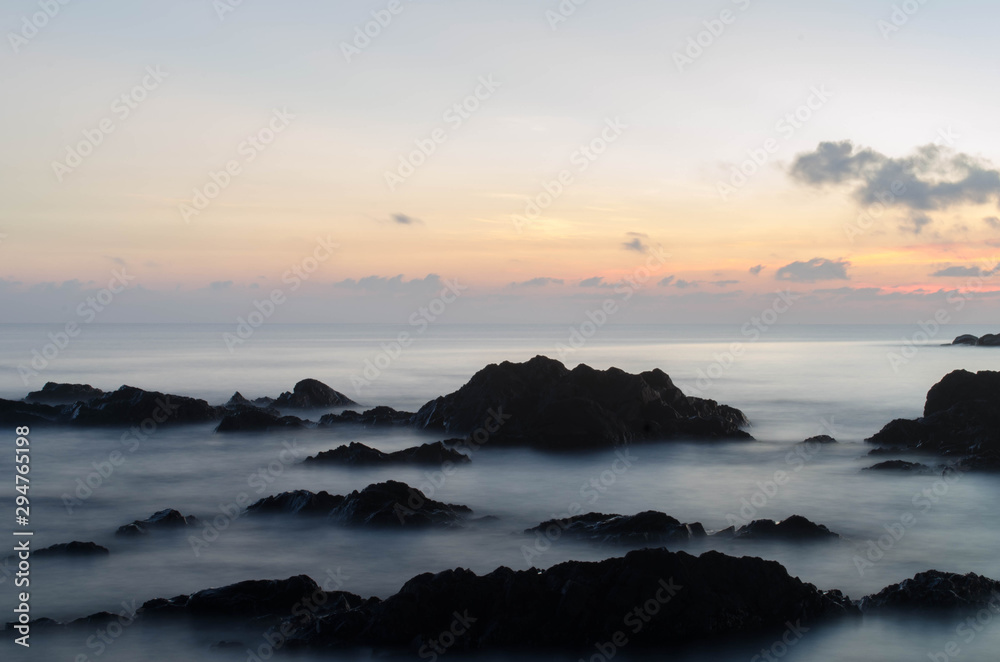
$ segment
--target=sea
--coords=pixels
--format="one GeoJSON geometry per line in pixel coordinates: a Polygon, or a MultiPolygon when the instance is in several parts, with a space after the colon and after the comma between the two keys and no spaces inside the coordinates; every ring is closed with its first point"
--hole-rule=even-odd
{"type": "MultiPolygon", "coordinates": [[[[859,598],[930,569],[1000,578],[1000,531],[997,526],[1000,478],[982,473],[906,474],[865,470],[888,456],[870,457],[867,439],[892,419],[920,417],[928,389],[952,370],[1000,370],[1000,349],[947,345],[956,335],[996,332],[988,327],[844,326],[609,325],[584,329],[550,325],[431,325],[421,333],[393,325],[263,325],[233,344],[231,325],[92,325],[67,342],[59,325],[0,325],[0,398],[19,399],[48,381],[89,384],[108,391],[126,385],[224,403],[237,391],[247,397],[277,396],[304,378],[318,379],[367,407],[385,405],[411,412],[435,397],[455,391],[486,364],[548,356],[566,364],[639,371],[662,368],[684,392],[735,406],[747,415],[754,441],[669,441],[637,445],[621,450],[557,453],[481,445],[468,465],[446,473],[432,467],[316,468],[300,464],[305,457],[355,440],[388,452],[440,439],[440,434],[401,428],[375,429],[345,425],[280,433],[215,434],[213,424],[165,426],[124,443],[119,429],[38,428],[31,431],[31,525],[34,548],[77,540],[105,544],[113,553],[102,560],[35,559],[30,572],[31,617],[66,621],[102,611],[121,612],[145,602],[245,580],[308,575],[324,585],[366,596],[389,597],[414,575],[461,567],[485,574],[503,565],[518,570],[624,555],[630,547],[538,538],[523,530],[569,512],[635,513],[654,509],[714,531],[751,521],[801,515],[842,535],[842,540],[804,545],[708,538],[670,546],[697,555],[709,549],[776,560],[801,580],[859,598]],[[289,518],[248,519],[235,515],[245,502],[297,488],[343,494],[388,479],[406,482],[440,501],[466,505],[490,521],[455,530],[357,530],[289,518]],[[205,527],[128,541],[113,536],[118,527],[167,507],[203,520],[205,527]],[[821,433],[838,439],[837,444],[805,445],[800,442],[821,433]],[[123,453],[116,467],[107,462],[114,451],[123,453]]],[[[945,661],[995,661],[1000,647],[1000,603],[973,615],[867,617],[811,626],[788,645],[780,633],[665,650],[615,650],[618,660],[945,661]]],[[[34,629],[29,650],[13,644],[14,633],[4,632],[0,659],[86,662],[93,660],[426,659],[426,655],[364,651],[310,653],[268,648],[263,632],[241,631],[231,646],[217,647],[219,633],[179,624],[155,627],[139,623],[116,628],[114,638],[100,628],[34,629]]],[[[15,431],[0,439],[0,466],[5,506],[0,531],[13,549],[15,431]]],[[[609,660],[595,649],[515,654],[520,660],[609,660]]],[[[12,564],[0,569],[0,604],[7,622],[18,604],[12,564]]],[[[452,649],[442,659],[503,660],[511,653],[470,656],[452,649]]],[[[327,410],[296,413],[314,421],[327,410]]]]}

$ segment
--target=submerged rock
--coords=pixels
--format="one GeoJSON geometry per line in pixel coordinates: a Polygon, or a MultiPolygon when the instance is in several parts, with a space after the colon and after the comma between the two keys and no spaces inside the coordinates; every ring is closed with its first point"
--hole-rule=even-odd
{"type": "Polygon", "coordinates": [[[989,578],[971,573],[963,575],[933,570],[916,574],[913,578],[887,587],[878,593],[866,597],[857,602],[865,613],[886,610],[909,611],[932,610],[954,610],[979,609],[990,606],[995,611],[1000,609],[1000,582],[989,578]]]}
{"type": "Polygon", "coordinates": [[[523,531],[528,534],[542,533],[550,538],[566,536],[578,539],[606,543],[627,544],[642,543],[661,544],[706,536],[705,528],[699,523],[685,524],[670,516],[658,511],[646,511],[634,515],[626,516],[615,514],[587,513],[560,520],[550,520],[523,531]]]}
{"type": "Polygon", "coordinates": [[[25,398],[26,402],[40,403],[54,405],[74,404],[78,402],[87,402],[104,394],[103,390],[84,384],[64,384],[52,382],[47,382],[41,390],[29,393],[25,398]]]}
{"type": "Polygon", "coordinates": [[[902,460],[889,460],[872,465],[864,470],[883,471],[889,471],[912,472],[927,473],[932,471],[930,467],[920,463],[910,462],[902,460]]]}
{"type": "Polygon", "coordinates": [[[929,452],[941,455],[965,455],[970,457],[962,462],[963,468],[975,468],[988,469],[1000,467],[1000,372],[984,371],[973,373],[963,370],[957,370],[947,375],[928,391],[923,417],[914,420],[898,419],[890,422],[867,442],[929,452]]]}
{"type": "Polygon", "coordinates": [[[726,536],[731,535],[735,539],[798,541],[809,541],[839,539],[839,535],[829,530],[826,526],[812,522],[806,518],[798,515],[792,515],[784,520],[778,521],[762,519],[753,521],[737,529],[731,527],[721,532],[726,536]]]}
{"type": "Polygon", "coordinates": [[[296,384],[292,392],[282,393],[273,403],[275,407],[286,409],[296,409],[321,408],[335,406],[344,406],[357,404],[345,395],[314,379],[305,379],[296,384]]]}
{"type": "Polygon", "coordinates": [[[107,548],[92,542],[88,542],[72,541],[74,542],[56,544],[33,552],[33,556],[38,558],[63,556],[68,557],[82,557],[105,556],[111,554],[107,548]]]}
{"type": "Polygon", "coordinates": [[[800,443],[807,444],[829,444],[838,443],[836,439],[828,435],[818,435],[806,439],[800,443]]]}
{"type": "Polygon", "coordinates": [[[487,432],[489,444],[523,444],[555,450],[618,446],[634,442],[682,437],[752,439],[741,427],[749,423],[739,410],[708,400],[685,396],[662,371],[657,369],[636,375],[614,368],[601,371],[582,364],[571,370],[556,360],[538,356],[525,363],[492,364],[477,373],[458,391],[427,403],[415,414],[414,423],[420,428],[445,431],[451,434],[467,435],[480,430],[487,432]]]}
{"type": "Polygon", "coordinates": [[[194,516],[183,516],[179,511],[172,509],[164,509],[144,520],[137,520],[129,524],[119,527],[115,534],[119,536],[138,536],[145,535],[154,530],[167,530],[199,525],[200,521],[194,516]]]}
{"type": "Polygon", "coordinates": [[[331,495],[325,492],[315,493],[304,490],[289,492],[261,499],[247,508],[248,514],[275,513],[313,515],[323,515],[331,522],[353,526],[391,527],[414,526],[452,526],[461,524],[473,511],[465,506],[442,503],[430,499],[419,490],[397,481],[389,481],[382,483],[374,484],[345,496],[331,495]]]}
{"type": "Polygon", "coordinates": [[[389,453],[383,452],[360,443],[356,442],[306,458],[303,462],[313,464],[331,464],[351,466],[385,465],[390,464],[414,464],[439,465],[449,462],[455,464],[468,463],[470,460],[468,456],[447,447],[440,441],[389,453]]]}

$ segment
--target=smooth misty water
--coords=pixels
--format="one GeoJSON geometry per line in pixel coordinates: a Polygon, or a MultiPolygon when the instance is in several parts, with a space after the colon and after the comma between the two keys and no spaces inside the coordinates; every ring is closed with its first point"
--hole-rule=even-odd
{"type": "MultiPolygon", "coordinates": [[[[740,408],[750,417],[757,442],[673,442],[632,447],[627,471],[614,475],[615,451],[560,455],[485,446],[452,476],[411,468],[344,469],[303,467],[297,459],[355,440],[389,451],[439,438],[411,430],[374,430],[349,427],[278,434],[214,435],[211,425],[163,428],[142,443],[86,500],[68,510],[63,499],[118,447],[121,431],[37,429],[32,438],[34,547],[90,539],[113,549],[109,560],[34,562],[32,589],[34,615],[66,620],[98,611],[248,579],[308,574],[321,582],[331,574],[342,578],[342,589],[363,595],[389,596],[414,574],[462,566],[483,574],[501,565],[524,570],[536,540],[517,532],[580,505],[584,511],[628,513],[653,509],[718,530],[747,517],[781,519],[795,513],[826,525],[849,540],[803,546],[708,540],[676,547],[696,554],[708,548],[778,560],[792,573],[823,588],[841,588],[855,599],[928,568],[1000,577],[995,510],[1000,491],[996,476],[966,475],[946,484],[938,477],[863,472],[874,462],[862,440],[893,418],[919,416],[927,389],[953,368],[1000,370],[1000,350],[937,346],[960,333],[986,333],[989,329],[965,327],[946,330],[896,371],[886,359],[916,327],[776,327],[755,343],[728,327],[609,327],[564,361],[637,371],[660,367],[682,387],[740,408]],[[118,526],[167,507],[211,521],[235,504],[293,488],[345,493],[385,479],[403,480],[439,500],[464,504],[499,519],[454,531],[372,532],[323,527],[295,519],[226,520],[218,538],[195,552],[186,533],[159,535],[140,541],[122,541],[111,535],[118,526]],[[855,560],[907,512],[917,520],[878,562],[859,570],[855,560]],[[818,433],[831,433],[843,443],[808,452],[796,442],[818,433]],[[733,342],[745,342],[743,355],[730,364],[723,355],[733,342]],[[787,471],[790,480],[777,490],[765,490],[777,471],[787,471]],[[596,479],[603,491],[584,488],[596,479]]],[[[124,384],[224,402],[236,389],[249,397],[276,395],[306,376],[319,379],[361,402],[414,410],[429,399],[456,389],[486,363],[558,354],[556,343],[567,340],[565,327],[432,327],[358,394],[351,382],[399,328],[350,326],[265,327],[232,355],[220,339],[227,327],[114,326],[89,328],[26,388],[15,370],[46,342],[47,326],[0,326],[0,396],[19,398],[45,381],[86,382],[109,390],[124,384]]],[[[954,639],[962,648],[960,660],[993,660],[1000,645],[1000,622],[986,624],[970,643],[960,620],[930,623],[911,619],[868,619],[814,629],[785,655],[785,660],[924,660],[954,639]]],[[[246,659],[245,651],[207,651],[220,635],[185,629],[134,627],[100,655],[86,644],[90,631],[61,635],[37,631],[31,659],[233,659],[246,659]]],[[[623,651],[619,657],[704,660],[747,660],[774,638],[677,653],[623,651]]],[[[558,541],[530,559],[539,568],[571,559],[594,560],[622,554],[621,548],[558,541]]],[[[11,580],[0,575],[5,614],[13,602],[11,580]]],[[[0,454],[0,475],[12,475],[12,452],[0,454]]],[[[241,633],[239,639],[248,645],[263,643],[259,633],[241,633]]]]}

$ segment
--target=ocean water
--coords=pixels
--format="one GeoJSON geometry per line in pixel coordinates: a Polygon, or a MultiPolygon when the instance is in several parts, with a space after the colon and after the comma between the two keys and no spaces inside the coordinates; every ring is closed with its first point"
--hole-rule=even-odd
{"type": "MultiPolygon", "coordinates": [[[[215,435],[212,425],[166,427],[143,439],[108,476],[98,475],[111,452],[121,447],[119,430],[36,429],[32,436],[32,524],[35,548],[72,540],[91,540],[112,548],[111,558],[91,561],[34,560],[31,580],[33,616],[62,620],[247,579],[280,578],[303,573],[361,595],[389,596],[413,575],[462,566],[484,574],[502,565],[517,569],[622,555],[628,547],[537,540],[519,531],[574,510],[629,514],[652,509],[716,530],[752,519],[803,515],[842,535],[845,540],[804,546],[709,539],[671,547],[697,553],[708,549],[778,560],[793,574],[824,589],[840,588],[856,599],[930,568],[1000,578],[1000,535],[995,526],[1000,480],[990,475],[912,476],[863,471],[876,462],[863,440],[894,418],[920,416],[927,389],[953,369],[1000,370],[1000,350],[941,346],[960,333],[984,334],[992,329],[962,326],[925,336],[917,326],[775,326],[758,337],[728,326],[607,326],[576,348],[568,348],[570,328],[549,326],[431,326],[399,352],[392,342],[404,328],[388,326],[264,326],[231,353],[222,337],[231,327],[114,325],[89,327],[25,381],[19,372],[59,327],[0,325],[0,397],[20,398],[46,381],[88,383],[109,390],[124,384],[223,403],[237,390],[246,396],[277,395],[305,377],[317,378],[367,406],[383,404],[411,411],[438,395],[452,392],[488,362],[525,360],[539,354],[601,368],[615,366],[631,372],[661,368],[685,391],[741,408],[749,417],[756,442],[668,442],[631,447],[626,468],[614,450],[567,455],[485,446],[474,453],[472,463],[448,475],[429,468],[312,468],[297,463],[305,456],[356,440],[389,452],[440,437],[412,430],[373,430],[350,426],[285,433],[215,435]],[[408,482],[438,500],[464,504],[498,519],[457,530],[382,532],[327,528],[293,518],[232,519],[237,505],[286,490],[307,489],[342,494],[388,478],[408,482]],[[193,546],[188,531],[125,542],[112,536],[118,526],[170,507],[219,525],[193,546]],[[842,443],[812,449],[797,443],[815,434],[831,434],[842,443]],[[883,537],[911,518],[899,540],[883,537]],[[882,538],[884,548],[876,559],[871,543],[882,538]]],[[[792,660],[995,660],[1000,641],[1000,613],[985,612],[972,629],[960,619],[871,618],[813,628],[776,658],[792,660]]],[[[221,636],[188,628],[135,626],[100,648],[88,632],[36,631],[29,654],[5,641],[3,659],[88,660],[247,660],[246,649],[208,650],[221,636]]],[[[618,659],[749,660],[775,642],[768,637],[664,653],[623,649],[618,659]]],[[[12,579],[0,572],[3,613],[13,608],[12,579]]],[[[8,452],[0,454],[0,474],[13,478],[13,433],[8,452]]],[[[293,659],[370,659],[369,652],[297,657],[293,659]]],[[[262,633],[241,632],[237,639],[252,649],[263,642],[262,633]]],[[[565,659],[592,659],[597,650],[566,653],[565,659]]],[[[4,496],[13,518],[13,487],[4,496]]]]}

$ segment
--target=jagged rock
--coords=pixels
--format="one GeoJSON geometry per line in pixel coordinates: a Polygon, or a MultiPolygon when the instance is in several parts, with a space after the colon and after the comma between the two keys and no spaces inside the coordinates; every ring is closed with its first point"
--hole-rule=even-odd
{"type": "Polygon", "coordinates": [[[68,543],[62,543],[43,548],[33,552],[33,556],[37,558],[65,556],[70,557],[81,557],[106,556],[110,554],[107,548],[92,542],[86,542],[75,541],[68,543]]]}
{"type": "Polygon", "coordinates": [[[806,439],[800,443],[807,444],[827,444],[838,443],[836,439],[828,435],[818,435],[806,439]]]}
{"type": "Polygon", "coordinates": [[[65,421],[68,416],[68,407],[1,399],[0,400],[0,425],[12,428],[20,426],[45,426],[65,421]]]}
{"type": "Polygon", "coordinates": [[[962,462],[963,468],[991,469],[1000,465],[1000,372],[984,371],[973,373],[963,370],[957,370],[947,375],[928,391],[923,417],[914,420],[898,419],[891,422],[867,441],[873,443],[931,452],[941,455],[966,455],[970,457],[962,462]]]}
{"type": "Polygon", "coordinates": [[[682,437],[752,439],[740,427],[749,424],[742,412],[714,401],[685,396],[661,370],[655,370],[633,375],[615,368],[599,371],[582,364],[571,370],[553,359],[538,356],[525,363],[492,364],[477,373],[458,391],[427,403],[416,414],[413,421],[418,427],[463,435],[479,430],[489,431],[489,444],[523,444],[555,450],[618,446],[634,442],[682,437]]]}
{"type": "Polygon", "coordinates": [[[971,610],[1000,604],[1000,582],[989,578],[971,573],[964,575],[931,570],[916,575],[912,578],[887,587],[875,594],[862,599],[857,603],[865,613],[886,610],[908,611],[931,610],[971,610]]]}
{"type": "Polygon", "coordinates": [[[317,494],[304,490],[289,492],[261,499],[248,507],[247,514],[278,513],[313,515],[324,515],[329,521],[344,525],[382,527],[423,526],[458,526],[473,511],[465,506],[441,503],[430,499],[420,491],[400,482],[388,481],[383,483],[374,484],[345,496],[333,495],[323,492],[317,494]]]}
{"type": "Polygon", "coordinates": [[[956,337],[952,344],[955,345],[971,345],[973,346],[979,344],[979,338],[976,336],[967,334],[956,337]]]}
{"type": "Polygon", "coordinates": [[[883,471],[890,471],[913,472],[927,473],[931,471],[931,468],[924,464],[911,462],[900,460],[889,460],[872,465],[864,470],[883,471]]]}
{"type": "Polygon", "coordinates": [[[259,408],[251,405],[231,408],[214,431],[219,433],[234,432],[263,431],[274,429],[297,429],[305,426],[306,421],[293,416],[280,416],[276,410],[259,408]]]}
{"type": "Polygon", "coordinates": [[[807,541],[816,540],[835,539],[840,537],[825,526],[813,522],[802,516],[794,515],[779,522],[771,520],[755,520],[734,531],[732,537],[738,539],[807,541]]]}
{"type": "Polygon", "coordinates": [[[330,426],[341,423],[350,423],[366,425],[409,425],[412,421],[414,414],[410,412],[398,411],[386,406],[378,406],[360,413],[351,410],[346,410],[339,414],[327,414],[321,417],[319,425],[330,426]]]}
{"type": "Polygon", "coordinates": [[[388,464],[415,464],[440,465],[449,462],[454,464],[469,463],[469,457],[457,451],[448,448],[440,441],[389,453],[385,453],[360,443],[353,442],[347,445],[306,458],[303,462],[313,464],[333,464],[353,466],[388,464]]]}
{"type": "Polygon", "coordinates": [[[273,403],[276,407],[285,409],[290,408],[294,409],[321,408],[335,406],[344,406],[357,404],[345,395],[314,379],[306,379],[295,384],[293,392],[282,393],[273,403]]]}
{"type": "Polygon", "coordinates": [[[646,511],[634,515],[626,516],[615,514],[588,513],[560,520],[550,520],[528,529],[523,533],[530,534],[541,533],[551,539],[563,536],[598,542],[623,544],[649,543],[658,545],[678,541],[683,541],[707,535],[704,528],[700,523],[685,524],[670,516],[658,511],[646,511]]]}
{"type": "Polygon", "coordinates": [[[144,520],[137,520],[129,524],[119,527],[115,534],[119,536],[130,536],[145,535],[154,530],[165,530],[182,528],[188,526],[196,526],[200,523],[198,519],[192,516],[184,516],[175,509],[164,509],[144,520]]]}
{"type": "Polygon", "coordinates": [[[224,413],[224,408],[211,406],[203,400],[144,390],[128,386],[122,386],[116,391],[102,395],[86,403],[76,403],[69,413],[70,422],[78,425],[93,426],[136,425],[148,420],[160,425],[180,423],[200,423],[218,420],[224,413]]]}
{"type": "Polygon", "coordinates": [[[252,402],[246,398],[238,391],[237,391],[224,406],[228,408],[236,408],[254,406],[252,402]]]}
{"type": "Polygon", "coordinates": [[[56,405],[74,404],[78,402],[87,402],[104,394],[105,392],[89,385],[79,384],[64,384],[52,382],[47,382],[41,390],[32,392],[25,397],[25,401],[29,402],[56,405]]]}

